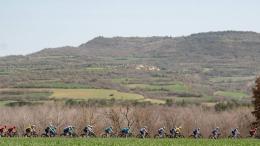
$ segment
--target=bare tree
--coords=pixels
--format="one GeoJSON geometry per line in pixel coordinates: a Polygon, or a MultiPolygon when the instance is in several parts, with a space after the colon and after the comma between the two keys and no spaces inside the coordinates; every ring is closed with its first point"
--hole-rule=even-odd
{"type": "MultiPolygon", "coordinates": [[[[255,116],[256,120],[256,121],[252,123],[253,126],[258,127],[260,126],[260,77],[258,77],[255,82],[255,87],[253,89],[253,96],[254,100],[253,101],[254,107],[254,111],[251,113],[255,116]]],[[[258,136],[260,136],[260,129],[259,127],[257,132],[258,136]]]]}
{"type": "Polygon", "coordinates": [[[130,128],[131,128],[134,123],[134,121],[133,117],[130,116],[132,115],[130,115],[132,111],[129,105],[127,105],[126,108],[120,108],[120,111],[127,123],[127,127],[130,128]]]}
{"type": "Polygon", "coordinates": [[[110,111],[105,113],[107,118],[109,119],[111,123],[114,128],[114,131],[117,133],[120,128],[121,130],[121,125],[122,121],[120,117],[120,115],[117,111],[116,109],[112,108],[109,110],[110,111]]]}

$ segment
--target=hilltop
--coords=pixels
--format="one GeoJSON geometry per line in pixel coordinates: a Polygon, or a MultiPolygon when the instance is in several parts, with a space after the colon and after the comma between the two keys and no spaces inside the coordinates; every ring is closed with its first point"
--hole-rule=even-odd
{"type": "Polygon", "coordinates": [[[174,101],[186,100],[192,102],[196,101],[215,102],[220,98],[246,100],[250,95],[251,87],[254,80],[260,69],[260,34],[253,32],[231,31],[224,31],[220,32],[212,32],[193,34],[189,36],[175,37],[118,37],[108,38],[100,36],[93,39],[76,47],[68,46],[57,48],[48,48],[38,52],[24,56],[9,56],[0,58],[0,88],[85,88],[114,89],[123,92],[129,92],[143,95],[145,97],[160,99],[174,99],[174,101]]]}

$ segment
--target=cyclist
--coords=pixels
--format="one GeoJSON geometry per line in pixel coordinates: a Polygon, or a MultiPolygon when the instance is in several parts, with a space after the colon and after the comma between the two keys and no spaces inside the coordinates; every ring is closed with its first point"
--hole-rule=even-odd
{"type": "Polygon", "coordinates": [[[231,132],[231,137],[234,138],[239,138],[240,134],[239,130],[237,129],[239,128],[234,128],[236,129],[232,129],[231,132]]]}
{"type": "Polygon", "coordinates": [[[164,137],[165,133],[165,127],[160,128],[158,129],[158,133],[160,138],[164,137]]]}
{"type": "Polygon", "coordinates": [[[257,129],[258,128],[253,128],[249,131],[250,137],[255,137],[257,129]]]}
{"type": "Polygon", "coordinates": [[[29,125],[25,130],[27,136],[30,135],[36,135],[36,126],[34,125],[29,125]]]}
{"type": "Polygon", "coordinates": [[[200,128],[197,128],[193,130],[193,137],[196,138],[200,138],[201,134],[200,132],[200,128]]]}
{"type": "Polygon", "coordinates": [[[130,128],[126,127],[121,129],[121,134],[124,136],[128,136],[130,133],[130,128]]]}
{"type": "Polygon", "coordinates": [[[0,137],[5,136],[5,135],[7,131],[7,129],[6,124],[5,126],[1,126],[0,129],[0,137]]]}
{"type": "Polygon", "coordinates": [[[176,127],[175,127],[171,129],[170,128],[170,133],[172,137],[175,137],[176,133],[176,127]]]}
{"type": "Polygon", "coordinates": [[[16,133],[16,127],[14,126],[12,126],[8,128],[7,131],[8,135],[11,137],[13,137],[16,133]]]}
{"type": "Polygon", "coordinates": [[[70,125],[66,127],[63,129],[63,131],[65,136],[73,136],[75,128],[76,127],[74,127],[70,125]]]}
{"type": "Polygon", "coordinates": [[[113,127],[112,126],[105,128],[104,132],[105,130],[106,137],[107,137],[113,133],[113,127]]]}
{"type": "Polygon", "coordinates": [[[217,139],[220,135],[221,134],[220,131],[219,127],[217,127],[213,129],[212,132],[212,138],[217,139]]]}
{"type": "Polygon", "coordinates": [[[45,129],[45,135],[50,137],[54,137],[57,133],[56,132],[56,127],[54,126],[50,123],[48,127],[46,128],[45,129]]]}
{"type": "Polygon", "coordinates": [[[89,125],[87,125],[83,130],[87,137],[88,136],[95,135],[93,131],[93,126],[89,125]]]}
{"type": "Polygon", "coordinates": [[[140,129],[140,134],[142,138],[143,138],[147,137],[145,136],[149,134],[148,133],[147,126],[145,126],[140,129]]]}

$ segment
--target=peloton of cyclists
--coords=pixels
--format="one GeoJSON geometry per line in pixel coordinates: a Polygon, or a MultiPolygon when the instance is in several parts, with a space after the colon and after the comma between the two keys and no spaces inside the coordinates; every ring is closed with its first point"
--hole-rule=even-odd
{"type": "MultiPolygon", "coordinates": [[[[179,127],[175,127],[171,129],[170,130],[170,134],[166,134],[166,128],[162,127],[157,130],[157,134],[153,137],[158,138],[166,138],[164,137],[173,138],[180,138],[184,137],[181,133],[182,128],[180,125],[179,127]]],[[[132,136],[132,133],[130,133],[130,128],[126,127],[125,127],[120,130],[118,135],[114,134],[113,131],[113,127],[111,126],[106,127],[108,128],[104,128],[104,131],[101,136],[104,137],[118,136],[121,137],[128,137],[132,136]]],[[[16,135],[16,126],[0,126],[0,137],[12,137],[16,135]]],[[[44,129],[45,133],[44,133],[40,136],[52,137],[57,136],[56,127],[51,124],[50,124],[44,129]]],[[[68,126],[63,129],[63,134],[62,132],[61,136],[78,136],[75,132],[75,127],[72,126],[68,126]]],[[[148,127],[144,126],[139,129],[139,134],[135,137],[142,138],[149,138],[148,127]]],[[[29,125],[25,130],[26,135],[23,135],[29,137],[36,135],[36,126],[34,125],[29,125]]],[[[83,136],[95,137],[95,134],[92,125],[87,125],[83,130],[85,135],[83,136]]],[[[213,128],[209,137],[210,138],[214,139],[218,139],[220,137],[221,133],[220,128],[216,127],[217,128],[213,128]]],[[[229,138],[235,138],[233,139],[239,138],[241,137],[238,128],[233,128],[230,133],[229,138]]],[[[198,138],[202,138],[200,128],[195,128],[190,136],[196,139],[198,138]]],[[[249,130],[249,135],[246,137],[249,137],[256,138],[257,128],[258,127],[254,127],[249,130]]]]}

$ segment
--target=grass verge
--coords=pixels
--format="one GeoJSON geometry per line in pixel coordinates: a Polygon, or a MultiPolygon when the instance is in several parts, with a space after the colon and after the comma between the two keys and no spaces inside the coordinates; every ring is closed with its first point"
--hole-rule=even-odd
{"type": "Polygon", "coordinates": [[[259,140],[252,139],[230,140],[232,139],[212,140],[208,140],[204,139],[200,140],[186,139],[130,139],[132,138],[126,139],[88,139],[78,138],[74,139],[66,138],[55,138],[51,139],[47,138],[14,138],[10,139],[6,138],[2,138],[1,140],[0,138],[0,145],[3,146],[259,146],[260,142],[259,140]]]}

